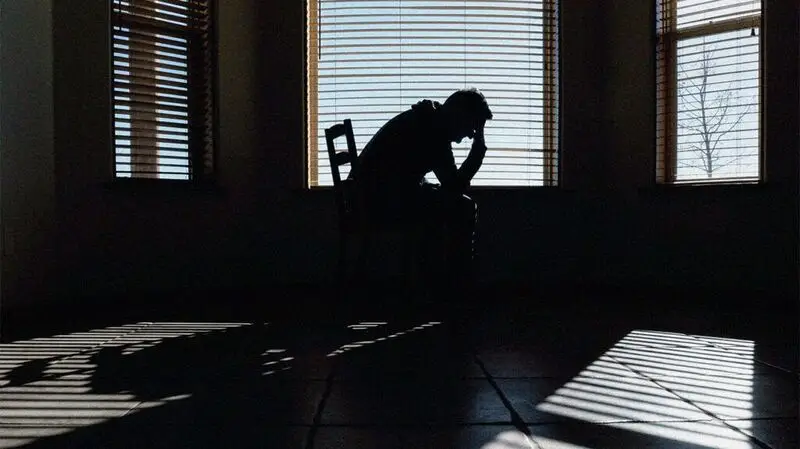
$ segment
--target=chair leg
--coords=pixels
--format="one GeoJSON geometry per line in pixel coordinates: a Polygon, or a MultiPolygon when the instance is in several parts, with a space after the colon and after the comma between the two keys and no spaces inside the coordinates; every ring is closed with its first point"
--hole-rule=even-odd
{"type": "Polygon", "coordinates": [[[360,244],[358,249],[358,253],[356,259],[356,272],[363,275],[365,274],[367,253],[370,251],[372,243],[371,238],[368,234],[362,234],[360,237],[360,244]]]}
{"type": "Polygon", "coordinates": [[[415,295],[421,295],[425,293],[425,279],[426,275],[425,270],[424,256],[419,234],[415,232],[408,235],[407,250],[409,277],[409,282],[411,294],[415,295]]]}
{"type": "Polygon", "coordinates": [[[340,233],[339,238],[337,254],[337,262],[336,275],[334,280],[337,297],[342,297],[344,294],[349,281],[348,258],[349,236],[345,233],[340,233]]]}
{"type": "Polygon", "coordinates": [[[370,244],[369,239],[364,233],[358,233],[351,236],[351,259],[352,263],[348,264],[349,268],[348,272],[345,278],[347,299],[348,302],[361,301],[365,295],[367,284],[369,278],[366,274],[366,254],[370,244]]]}

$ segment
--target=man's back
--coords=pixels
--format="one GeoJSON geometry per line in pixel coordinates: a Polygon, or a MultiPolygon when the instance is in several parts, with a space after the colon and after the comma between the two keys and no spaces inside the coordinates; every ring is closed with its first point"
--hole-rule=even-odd
{"type": "Polygon", "coordinates": [[[359,157],[359,169],[350,175],[367,195],[402,194],[418,187],[427,173],[447,165],[454,166],[454,161],[450,143],[441,131],[436,121],[436,111],[440,104],[424,99],[408,110],[394,117],[381,127],[364,148],[359,157]]]}

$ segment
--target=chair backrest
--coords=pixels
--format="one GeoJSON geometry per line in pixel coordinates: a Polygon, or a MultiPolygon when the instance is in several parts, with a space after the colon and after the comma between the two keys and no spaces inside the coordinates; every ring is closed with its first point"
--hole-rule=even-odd
{"type": "Polygon", "coordinates": [[[353,201],[352,194],[354,178],[342,180],[341,177],[340,167],[350,163],[350,173],[357,172],[358,160],[358,155],[353,132],[352,124],[350,119],[346,119],[342,122],[325,129],[325,134],[328,154],[334,186],[334,191],[340,220],[344,220],[348,213],[352,212],[353,201]],[[343,136],[345,137],[347,146],[346,150],[337,151],[335,145],[335,140],[343,136]]]}

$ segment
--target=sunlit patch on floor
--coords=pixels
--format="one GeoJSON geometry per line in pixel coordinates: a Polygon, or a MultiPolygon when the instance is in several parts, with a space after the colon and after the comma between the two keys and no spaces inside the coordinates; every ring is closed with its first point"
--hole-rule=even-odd
{"type": "Polygon", "coordinates": [[[545,447],[548,449],[594,449],[596,448],[573,444],[555,439],[534,435],[533,440],[539,445],[534,447],[545,447]]]}
{"type": "Polygon", "coordinates": [[[526,434],[518,431],[506,431],[500,433],[489,442],[483,445],[480,449],[533,449],[537,447],[526,434]]]}
{"type": "Polygon", "coordinates": [[[295,357],[286,355],[286,349],[271,349],[264,352],[261,356],[266,358],[266,360],[262,365],[266,370],[261,374],[267,376],[292,369],[291,368],[291,362],[295,360],[295,357]]]}
{"type": "Polygon", "coordinates": [[[18,447],[40,438],[68,433],[78,428],[97,424],[148,408],[152,408],[191,397],[190,393],[175,394],[145,401],[129,391],[107,392],[97,393],[92,382],[98,368],[98,358],[102,359],[104,352],[111,350],[115,357],[127,357],[177,337],[194,338],[200,335],[248,326],[248,323],[221,323],[144,322],[64,335],[27,340],[0,345],[0,448],[18,447]]]}
{"type": "MultiPolygon", "coordinates": [[[[638,330],[630,333],[584,370],[537,406],[538,410],[583,421],[599,423],[640,433],[702,446],[749,449],[753,447],[747,436],[719,422],[718,418],[752,418],[753,363],[754,345],[752,341],[738,340],[663,332],[638,330]]],[[[564,443],[564,448],[574,447],[564,443]]]]}
{"type": "Polygon", "coordinates": [[[363,321],[365,322],[360,322],[356,324],[348,325],[347,328],[353,330],[361,331],[374,329],[378,328],[387,324],[387,322],[378,322],[372,321],[374,322],[363,321]]]}
{"type": "MultiPolygon", "coordinates": [[[[354,349],[360,348],[380,342],[382,342],[393,339],[415,332],[433,327],[442,323],[438,321],[432,321],[410,328],[372,339],[360,340],[343,344],[328,354],[327,357],[336,357],[354,349]]],[[[346,326],[350,329],[354,326],[362,326],[366,324],[374,325],[373,328],[378,326],[388,324],[383,322],[379,323],[376,322],[368,323],[363,322],[356,325],[352,325],[346,326]]]]}

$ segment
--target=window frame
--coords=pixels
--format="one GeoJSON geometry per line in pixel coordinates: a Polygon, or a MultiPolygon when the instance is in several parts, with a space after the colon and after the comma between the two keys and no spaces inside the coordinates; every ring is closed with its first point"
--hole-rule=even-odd
{"type": "MultiPolygon", "coordinates": [[[[544,9],[551,13],[545,16],[545,29],[555,30],[544,34],[555,38],[543,41],[545,64],[543,76],[545,80],[543,94],[545,98],[543,133],[545,143],[542,150],[544,183],[540,185],[520,186],[508,185],[487,185],[473,186],[469,188],[490,190],[503,189],[526,190],[560,186],[562,173],[560,168],[562,157],[561,134],[562,112],[561,102],[562,78],[561,44],[562,38],[562,19],[560,11],[560,0],[541,0],[549,5],[544,9]]],[[[317,65],[318,58],[312,58],[310,41],[315,40],[317,57],[320,51],[319,38],[319,19],[316,27],[309,26],[312,15],[319,17],[319,0],[304,0],[304,102],[304,147],[303,156],[304,172],[303,189],[329,189],[331,185],[320,185],[318,165],[321,152],[315,151],[319,136],[317,113],[318,108],[317,65]]]]}
{"type": "MultiPolygon", "coordinates": [[[[109,30],[108,47],[110,140],[111,146],[109,169],[113,185],[117,184],[200,185],[212,185],[216,183],[218,172],[219,95],[218,54],[219,43],[218,30],[218,0],[207,0],[208,16],[208,29],[203,33],[188,28],[181,34],[173,27],[166,26],[160,27],[152,21],[139,18],[129,19],[115,11],[115,0],[108,0],[108,14],[109,30]],[[187,56],[199,48],[206,52],[205,71],[207,76],[192,76],[191,70],[187,75],[188,85],[188,114],[186,127],[188,132],[188,179],[178,179],[166,177],[135,175],[134,162],[131,162],[131,176],[119,176],[117,169],[117,156],[115,106],[115,68],[114,61],[115,27],[120,26],[130,27],[132,25],[152,30],[161,29],[168,30],[170,35],[179,35],[187,39],[187,56]],[[204,96],[192,93],[193,88],[199,85],[208,89],[206,97],[209,104],[203,109],[191,105],[204,96]],[[191,112],[202,110],[201,117],[193,117],[191,112]],[[202,126],[198,126],[198,122],[208,122],[202,126]]],[[[139,0],[127,0],[133,4],[139,0]]]]}
{"type": "Polygon", "coordinates": [[[680,30],[677,25],[678,11],[678,0],[656,0],[656,59],[656,167],[655,180],[657,184],[668,185],[712,185],[761,183],[765,181],[764,118],[764,54],[763,23],[764,9],[763,0],[759,0],[760,12],[757,16],[740,17],[702,24],[696,24],[680,30]],[[682,40],[742,30],[758,29],[758,112],[758,172],[757,179],[749,177],[734,177],[706,180],[695,179],[684,181],[677,181],[678,161],[677,157],[678,115],[678,69],[677,56],[678,44],[682,40]]]}

